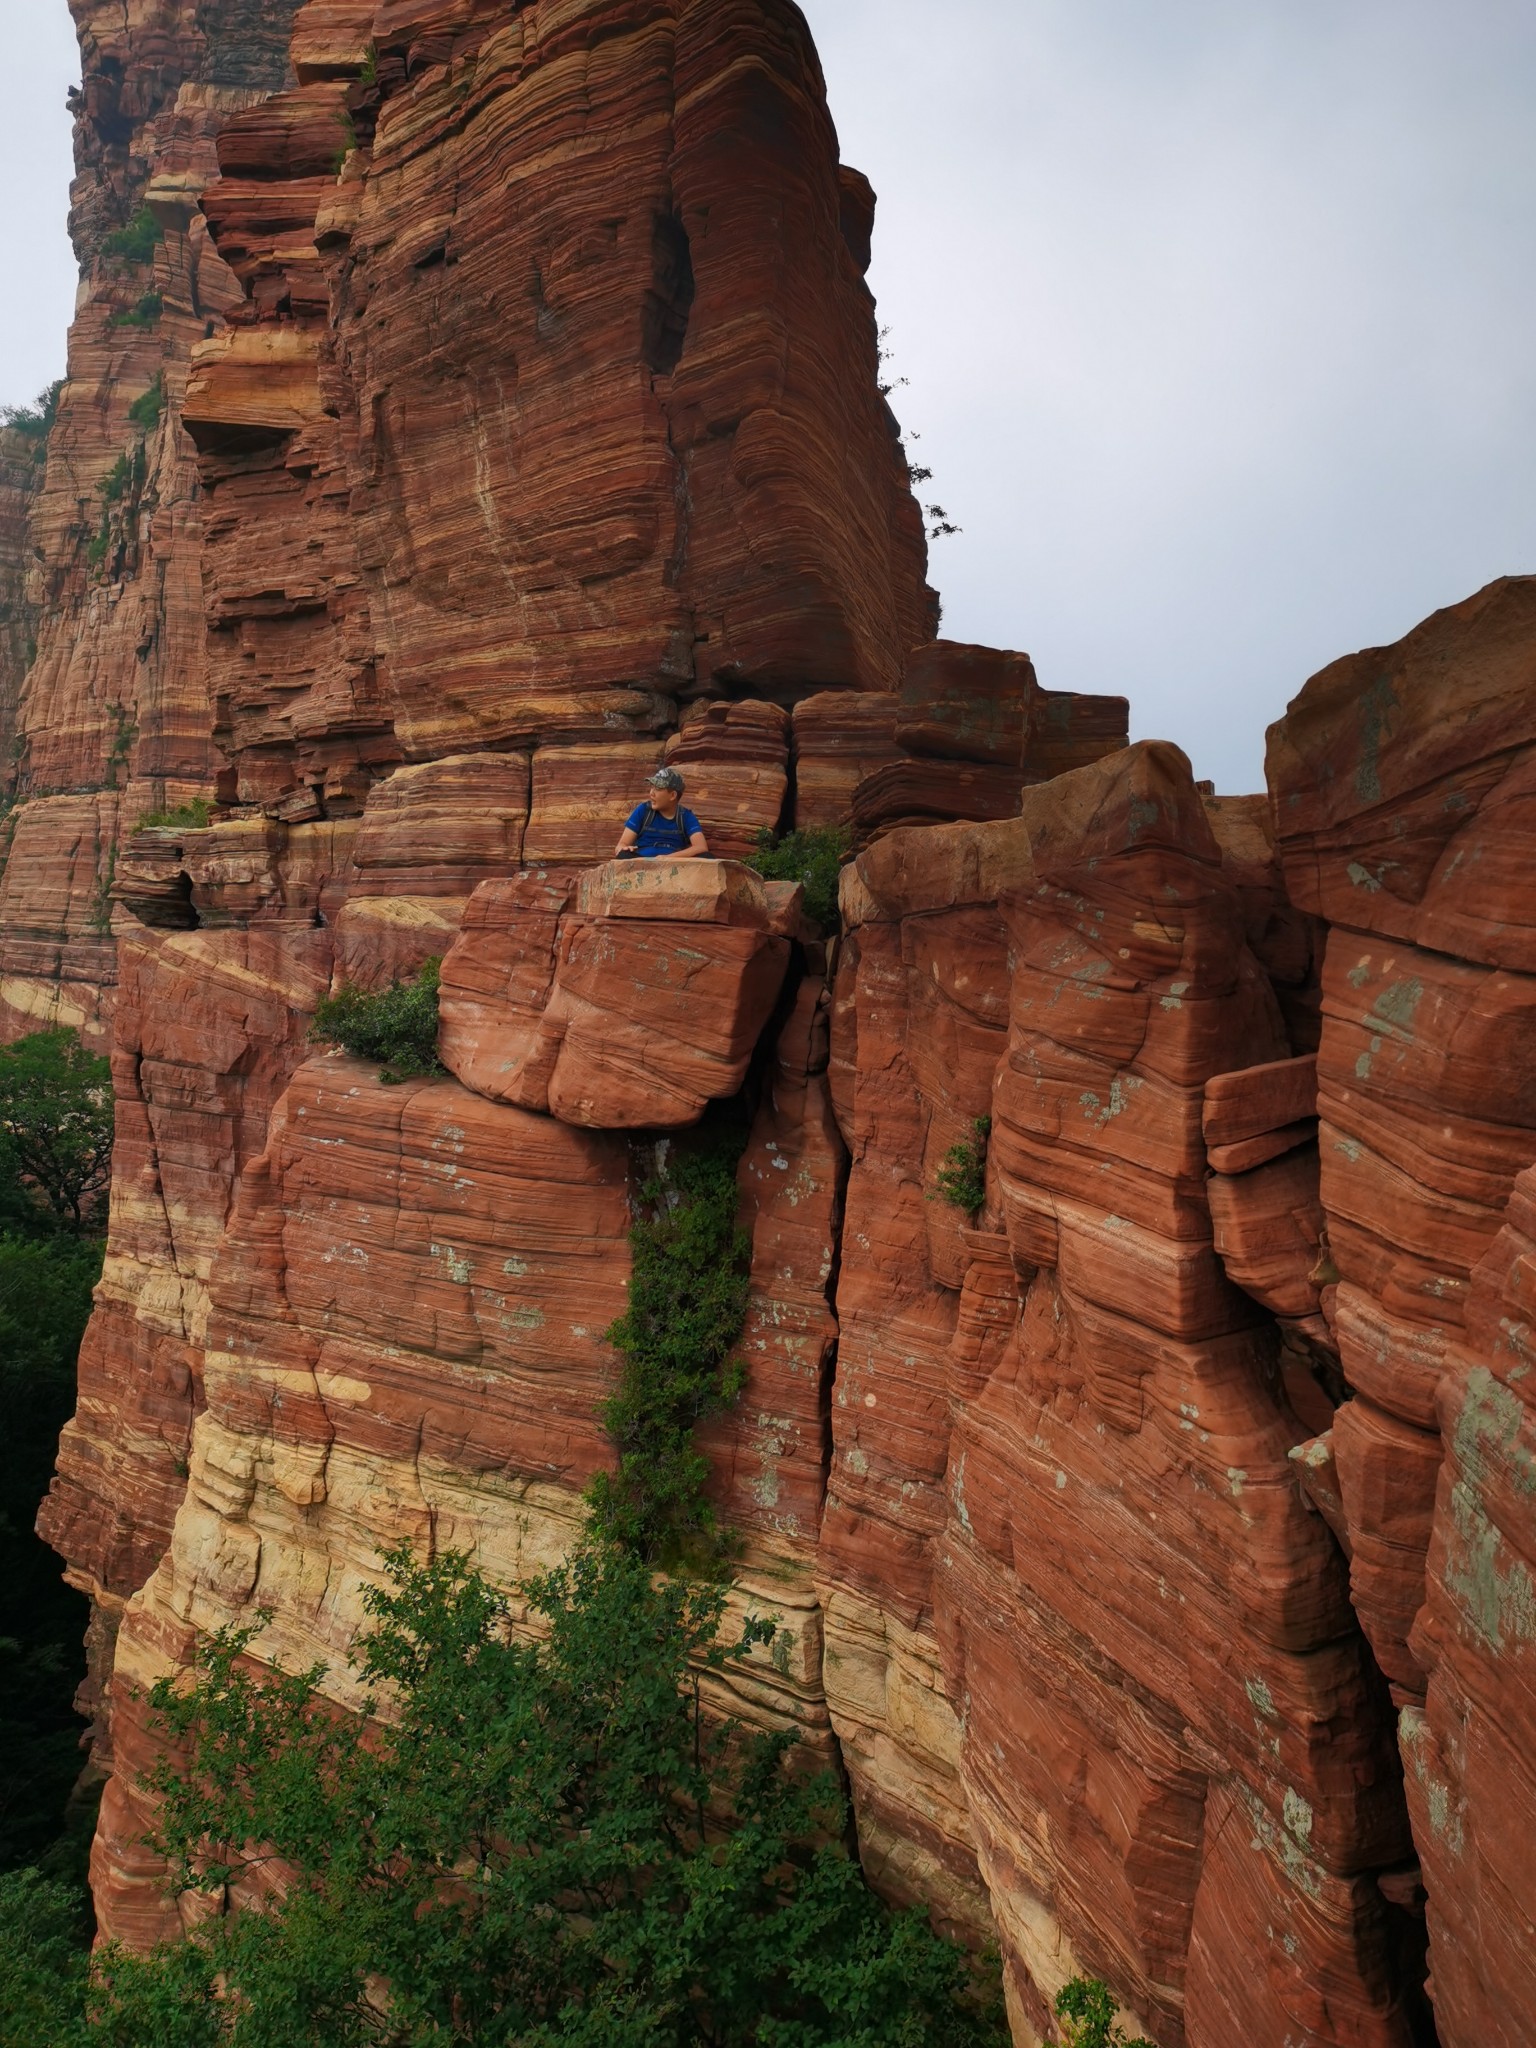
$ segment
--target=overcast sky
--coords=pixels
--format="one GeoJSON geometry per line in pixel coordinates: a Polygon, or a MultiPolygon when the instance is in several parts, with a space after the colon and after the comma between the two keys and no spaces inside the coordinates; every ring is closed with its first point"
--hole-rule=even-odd
{"type": "MultiPolygon", "coordinates": [[[[1047,686],[1129,694],[1137,736],[1172,736],[1227,791],[1260,786],[1263,729],[1312,671],[1341,652],[1397,637],[1422,616],[1502,573],[1536,570],[1536,14],[1530,0],[804,0],[822,51],[846,159],[868,172],[881,198],[873,280],[907,386],[895,395],[940,502],[965,531],[933,549],[948,635],[1028,648],[1047,686]]],[[[64,95],[76,66],[66,0],[1,0],[0,153],[11,222],[8,290],[0,304],[0,402],[25,399],[60,369],[75,277],[63,231],[70,163],[64,95]]]]}

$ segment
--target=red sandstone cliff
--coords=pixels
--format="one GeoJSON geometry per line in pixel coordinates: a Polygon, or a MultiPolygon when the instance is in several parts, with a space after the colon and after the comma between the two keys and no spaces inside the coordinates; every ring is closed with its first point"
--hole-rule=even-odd
{"type": "Polygon", "coordinates": [[[43,1526],[93,1600],[102,1757],[116,1757],[92,1867],[105,1926],[141,1938],[169,1911],[143,1847],[136,1685],[186,1658],[197,1634],[262,1604],[274,1662],[340,1661],[382,1542],[443,1539],[512,1579],[570,1539],[615,1362],[601,1335],[623,1299],[631,1150],[744,1090],[754,1120],[739,1179],[754,1246],[745,1396],[708,1439],[723,1509],[747,1538],[740,1589],[786,1618],[787,1661],[736,1707],[841,1755],[873,1880],[1002,1945],[1018,2039],[1038,2039],[1055,1989],[1078,1969],[1102,1975],[1161,2048],[1401,2048],[1424,2041],[1425,1894],[1438,2038],[1456,2048],[1525,2042],[1536,2019],[1525,1845],[1535,1816],[1529,1282],[1532,1238],[1526,791],[1536,730],[1536,583],[1511,581],[1312,681],[1272,735],[1269,800],[1202,798],[1175,748],[1125,745],[1126,706],[1042,690],[1026,656],[934,643],[920,520],[879,379],[867,267],[874,197],[839,157],[810,35],[784,0],[307,0],[76,4],[86,55],[75,226],[88,280],[45,472],[0,486],[0,580],[26,516],[37,655],[19,702],[18,822],[0,899],[0,993],[11,1032],[46,1014],[112,1027],[119,1119],[108,1265],[43,1526]],[[833,946],[806,926],[796,892],[717,861],[674,872],[605,867],[619,813],[661,755],[682,766],[720,854],[745,852],[762,826],[851,821],[861,841],[833,946]],[[443,955],[442,1079],[398,1086],[305,1040],[315,1002],[342,979],[382,983],[443,955]],[[933,1197],[938,1166],[989,1115],[986,1201],[970,1218],[933,1197]],[[196,793],[220,799],[213,824],[136,828],[142,813],[196,793]],[[141,263],[106,246],[145,199],[163,233],[141,263]],[[158,376],[160,416],[129,416],[158,376]]]}

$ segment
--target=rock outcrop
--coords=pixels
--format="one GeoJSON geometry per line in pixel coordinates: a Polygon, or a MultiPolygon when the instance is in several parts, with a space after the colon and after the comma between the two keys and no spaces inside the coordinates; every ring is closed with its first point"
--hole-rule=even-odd
{"type": "Polygon", "coordinates": [[[1171,746],[1129,745],[1126,701],[1049,691],[1025,655],[940,642],[900,434],[879,390],[868,184],[840,161],[810,33],[791,0],[73,1],[85,51],[74,225],[87,279],[47,459],[0,445],[0,736],[14,705],[16,797],[0,899],[0,1031],[59,1017],[111,1042],[119,1117],[108,1260],[42,1525],[91,1599],[96,1754],[111,1771],[92,1867],[102,1927],[144,1941],[175,1921],[145,1834],[143,1684],[186,1663],[201,1633],[267,1608],[258,1653],[358,1703],[345,1658],[386,1542],[462,1544],[508,1583],[568,1545],[602,1465],[633,1191],[694,1122],[734,1113],[752,1268],[741,1401],[703,1433],[716,1501],[744,1543],[735,1597],[782,1617],[784,1654],[720,1706],[800,1735],[845,1771],[871,1880],[1002,1953],[1017,2040],[1046,2038],[1054,1992],[1077,1971],[1100,1975],[1160,2048],[1424,2048],[1467,2048],[1516,2048],[1536,2022],[1526,1845],[1536,1816],[1530,1282],[1536,1235],[1530,764],[1536,751],[1536,581],[1511,580],[1310,682],[1272,735],[1267,796],[1215,797],[1171,746]],[[440,1072],[399,1083],[311,1038],[322,997],[411,977],[441,961],[440,1072]],[[619,824],[662,759],[684,772],[710,859],[613,864],[619,824]],[[762,833],[846,832],[840,932],[744,864],[762,833]]]}

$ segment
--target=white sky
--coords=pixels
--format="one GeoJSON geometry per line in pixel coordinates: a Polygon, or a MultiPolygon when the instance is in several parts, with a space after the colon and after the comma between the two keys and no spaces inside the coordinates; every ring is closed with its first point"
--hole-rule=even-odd
{"type": "MultiPolygon", "coordinates": [[[[873,280],[907,386],[896,395],[938,499],[965,531],[933,548],[948,635],[1028,648],[1049,687],[1126,692],[1137,734],[1174,737],[1224,790],[1260,786],[1263,729],[1312,671],[1341,652],[1394,637],[1500,573],[1536,569],[1536,14],[1529,0],[945,0],[804,0],[821,47],[846,158],[868,173],[881,197],[873,280]]],[[[9,293],[0,301],[0,402],[24,401],[61,368],[75,276],[63,230],[71,165],[63,94],[77,67],[65,0],[0,0],[0,178],[10,197],[9,293]]]]}

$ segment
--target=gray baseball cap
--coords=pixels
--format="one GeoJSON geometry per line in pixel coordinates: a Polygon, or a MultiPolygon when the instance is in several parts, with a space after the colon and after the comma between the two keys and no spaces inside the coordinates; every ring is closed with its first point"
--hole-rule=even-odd
{"type": "Polygon", "coordinates": [[[681,794],[685,787],[684,779],[679,771],[669,766],[665,766],[658,769],[648,780],[649,786],[674,791],[681,794]]]}

